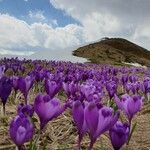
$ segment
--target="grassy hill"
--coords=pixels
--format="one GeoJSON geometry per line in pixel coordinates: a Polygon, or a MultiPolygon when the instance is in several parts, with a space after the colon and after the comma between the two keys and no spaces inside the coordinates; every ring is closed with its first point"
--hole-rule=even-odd
{"type": "Polygon", "coordinates": [[[119,38],[103,38],[101,41],[94,43],[81,47],[74,51],[73,50],[73,55],[89,59],[92,63],[98,63],[116,64],[123,64],[123,62],[134,63],[138,63],[142,65],[150,66],[150,51],[135,44],[125,39],[119,38]]]}

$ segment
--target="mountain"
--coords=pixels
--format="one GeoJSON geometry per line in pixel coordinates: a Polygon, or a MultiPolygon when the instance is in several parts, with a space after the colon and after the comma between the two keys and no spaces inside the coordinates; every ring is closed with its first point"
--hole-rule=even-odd
{"type": "Polygon", "coordinates": [[[106,38],[108,37],[104,38],[98,42],[86,45],[86,46],[79,47],[79,48],[73,51],[73,55],[76,56],[86,58],[92,62],[93,63],[110,64],[121,65],[125,63],[138,63],[142,65],[150,66],[150,51],[135,44],[125,39],[121,38],[106,38]]]}

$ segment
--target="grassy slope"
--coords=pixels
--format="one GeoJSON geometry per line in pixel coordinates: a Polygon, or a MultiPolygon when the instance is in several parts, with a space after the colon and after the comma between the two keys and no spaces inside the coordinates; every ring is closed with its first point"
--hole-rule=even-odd
{"type": "Polygon", "coordinates": [[[143,65],[150,66],[150,51],[147,50],[125,39],[117,38],[105,38],[99,42],[90,44],[79,48],[73,52],[73,55],[89,59],[92,63],[98,63],[117,64],[122,64],[122,62],[128,62],[139,63],[143,65]]]}

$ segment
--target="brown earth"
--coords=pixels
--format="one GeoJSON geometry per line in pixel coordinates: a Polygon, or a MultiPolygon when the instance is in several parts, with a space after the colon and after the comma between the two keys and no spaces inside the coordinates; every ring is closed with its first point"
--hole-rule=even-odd
{"type": "Polygon", "coordinates": [[[86,58],[92,62],[92,63],[96,63],[120,65],[123,63],[121,62],[125,62],[132,63],[130,62],[137,63],[138,63],[142,65],[150,66],[150,51],[135,44],[125,39],[119,38],[103,38],[101,41],[84,46],[79,48],[73,52],[73,55],[80,57],[86,58]]]}

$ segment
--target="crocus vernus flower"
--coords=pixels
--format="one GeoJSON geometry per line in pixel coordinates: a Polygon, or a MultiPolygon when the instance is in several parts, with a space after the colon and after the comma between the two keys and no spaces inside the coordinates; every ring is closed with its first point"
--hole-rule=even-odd
{"type": "Polygon", "coordinates": [[[113,109],[109,107],[103,106],[102,108],[98,108],[96,104],[92,102],[91,101],[85,109],[85,117],[89,131],[91,141],[90,145],[89,150],[91,150],[98,137],[106,131],[110,129],[117,121],[119,117],[119,113],[114,113],[113,109]]]}
{"type": "Polygon", "coordinates": [[[122,92],[124,92],[125,88],[126,83],[127,85],[128,80],[128,76],[127,75],[123,75],[121,78],[122,86],[122,92]]]}
{"type": "Polygon", "coordinates": [[[45,89],[47,94],[52,98],[58,93],[61,87],[61,84],[59,83],[54,82],[56,81],[46,80],[45,81],[45,89]]]}
{"type": "Polygon", "coordinates": [[[113,81],[112,81],[106,84],[106,88],[108,92],[108,94],[111,100],[116,92],[117,94],[117,84],[113,81]]]}
{"type": "Polygon", "coordinates": [[[80,87],[80,90],[81,92],[85,97],[87,101],[91,101],[91,96],[93,96],[96,91],[96,87],[92,85],[84,84],[86,85],[82,84],[80,87]]]}
{"type": "Polygon", "coordinates": [[[119,150],[127,141],[129,136],[130,130],[130,126],[126,123],[122,123],[119,121],[117,121],[115,125],[109,130],[110,139],[113,146],[114,150],[119,150]]]}
{"type": "Polygon", "coordinates": [[[138,95],[130,96],[128,94],[124,94],[121,98],[121,101],[117,95],[115,95],[115,98],[114,98],[117,105],[119,109],[120,109],[126,114],[128,118],[130,123],[131,123],[131,121],[134,115],[139,111],[140,111],[141,108],[143,103],[144,98],[138,95]]]}
{"type": "Polygon", "coordinates": [[[18,115],[21,114],[25,115],[26,116],[32,117],[34,112],[34,108],[33,105],[27,104],[28,105],[24,105],[22,102],[21,104],[19,104],[17,109],[18,115]]]}
{"type": "Polygon", "coordinates": [[[75,94],[78,90],[78,85],[73,82],[69,83],[63,83],[63,87],[68,97],[71,95],[75,95],[75,94]]]}
{"type": "Polygon", "coordinates": [[[41,131],[47,123],[53,119],[59,116],[59,115],[65,111],[65,107],[61,106],[60,100],[56,98],[51,99],[49,95],[45,95],[39,94],[35,99],[34,105],[34,109],[40,120],[40,123],[41,131]]]}
{"type": "Polygon", "coordinates": [[[7,77],[2,77],[0,80],[0,97],[2,101],[3,105],[3,112],[5,115],[5,105],[10,94],[11,94],[12,84],[11,80],[7,77]]]}
{"type": "Polygon", "coordinates": [[[12,79],[13,89],[14,87],[15,95],[16,95],[18,88],[19,90],[18,81],[19,77],[18,76],[14,76],[10,79],[12,79]]]}
{"type": "Polygon", "coordinates": [[[149,102],[150,98],[149,100],[150,92],[150,78],[148,77],[146,77],[143,82],[143,84],[141,84],[141,89],[145,95],[145,97],[146,95],[149,102]]]}
{"type": "Polygon", "coordinates": [[[121,80],[123,85],[127,83],[128,81],[128,77],[129,76],[125,75],[121,77],[121,80]]]}
{"type": "Polygon", "coordinates": [[[25,142],[27,142],[31,140],[33,136],[34,128],[34,127],[29,118],[28,118],[23,115],[17,115],[12,121],[10,125],[10,129],[9,130],[10,136],[12,140],[17,146],[19,150],[21,150],[21,148],[25,142]]]}
{"type": "Polygon", "coordinates": [[[83,104],[79,101],[75,101],[73,104],[72,113],[75,124],[76,124],[79,136],[78,143],[78,150],[80,149],[80,144],[82,139],[84,135],[87,131],[87,127],[85,117],[85,108],[83,104]]]}
{"type": "Polygon", "coordinates": [[[138,79],[138,77],[133,75],[129,76],[129,79],[131,83],[135,83],[138,79]]]}
{"type": "Polygon", "coordinates": [[[24,77],[26,78],[20,77],[18,80],[18,85],[19,89],[23,94],[25,98],[25,102],[27,105],[27,99],[28,93],[31,88],[33,84],[33,78],[29,76],[24,77]]]}

